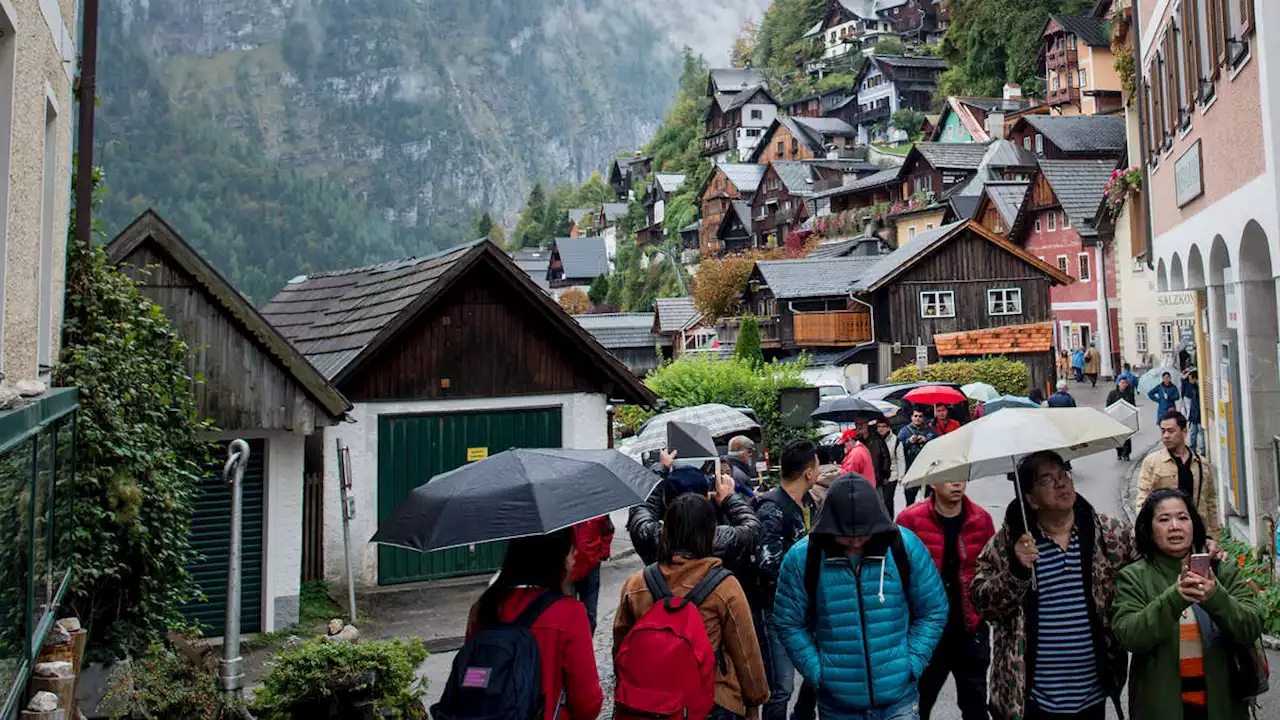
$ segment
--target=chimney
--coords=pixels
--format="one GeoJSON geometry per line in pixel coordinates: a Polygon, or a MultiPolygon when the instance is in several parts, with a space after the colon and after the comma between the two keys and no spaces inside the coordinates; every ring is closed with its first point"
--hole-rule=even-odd
{"type": "Polygon", "coordinates": [[[1020,85],[1012,83],[1005,83],[1003,91],[1003,100],[1013,100],[1022,98],[1022,93],[1020,85]]]}
{"type": "Polygon", "coordinates": [[[986,132],[990,138],[994,140],[1005,139],[1005,113],[994,111],[988,114],[984,123],[986,132]]]}

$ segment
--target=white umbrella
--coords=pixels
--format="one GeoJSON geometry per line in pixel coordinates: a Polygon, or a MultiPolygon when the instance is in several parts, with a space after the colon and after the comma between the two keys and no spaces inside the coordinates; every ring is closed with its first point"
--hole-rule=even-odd
{"type": "Polygon", "coordinates": [[[1125,400],[1121,399],[1106,408],[1106,414],[1127,427],[1132,431],[1136,433],[1139,429],[1138,409],[1132,404],[1125,400]]]}
{"type": "Polygon", "coordinates": [[[989,384],[981,382],[976,382],[962,386],[961,390],[969,399],[981,402],[988,402],[1001,397],[1001,393],[993,386],[989,384]]]}
{"type": "Polygon", "coordinates": [[[1163,374],[1167,373],[1171,375],[1171,379],[1176,383],[1180,377],[1180,371],[1172,367],[1166,366],[1154,368],[1146,372],[1139,378],[1137,388],[1139,393],[1145,396],[1154,388],[1162,383],[1162,379],[1163,374]]]}
{"type": "Polygon", "coordinates": [[[1065,408],[1055,409],[1011,408],[995,414],[985,416],[926,444],[903,480],[906,488],[973,480],[1015,472],[1022,458],[1039,451],[1054,451],[1067,460],[1118,448],[1134,431],[1100,410],[1092,408],[1065,408]]]}

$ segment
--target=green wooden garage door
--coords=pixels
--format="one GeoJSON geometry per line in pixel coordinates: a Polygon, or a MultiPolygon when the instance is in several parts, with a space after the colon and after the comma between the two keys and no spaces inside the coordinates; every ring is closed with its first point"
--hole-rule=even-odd
{"type": "MultiPolygon", "coordinates": [[[[184,613],[188,619],[206,626],[209,636],[221,636],[224,628],[227,594],[226,589],[229,555],[231,492],[220,476],[222,467],[220,463],[202,483],[192,519],[190,536],[193,549],[203,557],[188,569],[206,597],[206,602],[185,606],[184,613]]],[[[257,632],[261,631],[262,593],[265,440],[249,440],[250,458],[243,480],[241,632],[257,632]]]]}
{"type": "MultiPolygon", "coordinates": [[[[512,448],[561,448],[561,412],[558,408],[499,412],[438,414],[405,416],[380,416],[378,422],[378,520],[388,516],[410,491],[437,475],[466,464],[469,449],[484,448],[490,456],[512,448]]],[[[379,584],[394,584],[490,572],[500,568],[506,544],[498,542],[425,554],[379,545],[379,584]]]]}

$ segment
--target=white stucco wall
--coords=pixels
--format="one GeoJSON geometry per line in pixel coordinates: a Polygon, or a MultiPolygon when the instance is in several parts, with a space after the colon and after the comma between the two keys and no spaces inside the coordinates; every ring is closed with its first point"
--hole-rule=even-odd
{"type": "Polygon", "coordinates": [[[354,421],[325,429],[324,467],[327,491],[324,500],[325,533],[324,540],[325,577],[337,589],[346,586],[335,440],[340,440],[350,448],[355,515],[351,522],[350,536],[354,571],[358,586],[369,587],[377,585],[377,548],[369,540],[377,530],[378,416],[473,411],[501,411],[525,408],[560,408],[562,413],[562,444],[567,449],[599,449],[607,447],[607,399],[604,394],[578,393],[517,397],[456,400],[373,403],[357,403],[348,415],[354,421]]]}
{"type": "Polygon", "coordinates": [[[302,519],[304,488],[304,435],[283,431],[261,431],[218,435],[218,443],[224,447],[231,438],[265,439],[264,535],[263,542],[264,549],[262,574],[263,584],[263,632],[271,632],[286,628],[297,622],[299,609],[302,542],[302,519]]]}

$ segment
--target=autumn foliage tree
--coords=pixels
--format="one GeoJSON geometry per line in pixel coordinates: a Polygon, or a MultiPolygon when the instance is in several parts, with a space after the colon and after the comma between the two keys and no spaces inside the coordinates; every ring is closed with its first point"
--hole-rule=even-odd
{"type": "Polygon", "coordinates": [[[592,305],[586,293],[579,289],[575,288],[571,288],[563,293],[559,299],[559,303],[564,310],[572,315],[586,314],[592,305]]]}
{"type": "Polygon", "coordinates": [[[790,249],[785,247],[755,250],[745,254],[735,254],[717,258],[705,258],[699,264],[694,282],[693,295],[696,307],[709,322],[738,314],[741,309],[741,296],[756,262],[762,260],[796,259],[804,257],[813,248],[806,244],[790,249]]]}
{"type": "Polygon", "coordinates": [[[731,63],[733,67],[740,68],[749,66],[753,58],[757,42],[758,26],[753,18],[748,18],[731,46],[731,63]]]}

